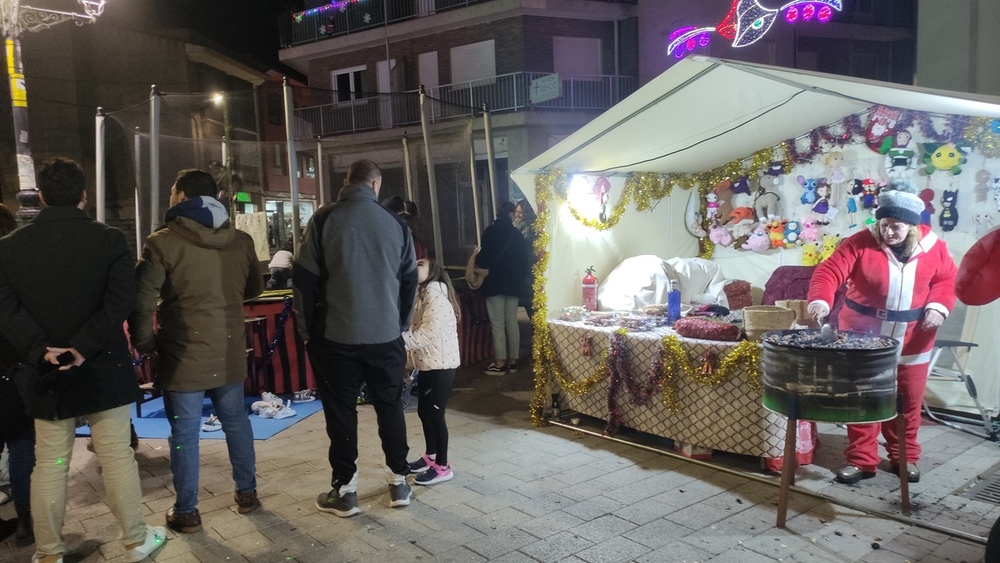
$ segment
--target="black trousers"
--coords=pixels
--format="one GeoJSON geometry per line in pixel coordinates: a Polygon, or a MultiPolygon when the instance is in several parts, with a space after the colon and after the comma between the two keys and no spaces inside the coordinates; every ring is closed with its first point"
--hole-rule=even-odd
{"type": "Polygon", "coordinates": [[[448,431],[445,419],[445,412],[448,400],[451,394],[455,375],[455,369],[421,371],[418,380],[418,405],[417,412],[422,424],[426,445],[425,454],[436,454],[435,461],[440,465],[446,465],[448,461],[447,453],[448,447],[448,431]]]}
{"type": "Polygon", "coordinates": [[[405,422],[401,400],[402,382],[405,364],[405,349],[402,337],[383,344],[357,345],[339,344],[322,339],[310,341],[307,350],[316,380],[325,415],[327,432],[330,439],[329,460],[332,470],[332,483],[334,487],[349,482],[357,471],[358,444],[357,433],[357,403],[361,382],[367,384],[377,417],[378,429],[386,464],[392,472],[401,475],[408,473],[407,455],[408,451],[405,422]]]}

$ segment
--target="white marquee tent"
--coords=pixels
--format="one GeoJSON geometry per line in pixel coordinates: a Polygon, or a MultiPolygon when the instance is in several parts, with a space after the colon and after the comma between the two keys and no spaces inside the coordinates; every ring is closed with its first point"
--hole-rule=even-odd
{"type": "MultiPolygon", "coordinates": [[[[830,124],[878,105],[930,113],[935,116],[954,115],[1000,118],[1000,98],[940,91],[810,72],[695,56],[681,61],[593,121],[512,173],[521,190],[534,201],[536,175],[555,169],[586,177],[606,176],[611,184],[611,204],[620,196],[626,175],[633,172],[696,173],[707,171],[830,124]]],[[[651,212],[637,212],[631,204],[618,225],[604,232],[585,227],[570,214],[574,189],[571,183],[569,203],[553,208],[548,230],[551,237],[547,292],[550,313],[566,306],[579,304],[583,270],[592,265],[604,276],[626,257],[650,253],[664,258],[697,256],[699,242],[685,229],[685,214],[690,192],[675,188],[673,194],[658,203],[651,212]]],[[[980,399],[995,416],[1000,410],[1000,374],[996,342],[1000,335],[1000,303],[980,308],[970,307],[946,323],[950,335],[981,344],[969,357],[969,369],[978,383],[980,399]]],[[[728,277],[748,280],[760,289],[779,264],[800,264],[800,255],[793,249],[760,254],[718,247],[714,258],[728,277]]],[[[954,409],[975,410],[962,386],[948,383],[931,385],[932,401],[954,409]]],[[[973,233],[956,231],[942,234],[957,263],[977,238],[973,233]]],[[[1000,161],[971,154],[969,168],[979,163],[1000,178],[1000,161]]],[[[971,172],[949,179],[955,189],[973,181],[971,172]]],[[[866,157],[877,156],[862,145],[856,151],[859,163],[866,157]]],[[[973,205],[970,196],[958,207],[973,205]]]]}

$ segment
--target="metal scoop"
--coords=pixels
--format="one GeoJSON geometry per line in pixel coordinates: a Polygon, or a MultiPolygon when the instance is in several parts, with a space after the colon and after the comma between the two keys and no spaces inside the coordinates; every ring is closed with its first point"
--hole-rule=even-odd
{"type": "Polygon", "coordinates": [[[838,340],[839,336],[836,330],[829,324],[823,324],[820,330],[820,339],[822,342],[827,344],[832,343],[838,340]]]}

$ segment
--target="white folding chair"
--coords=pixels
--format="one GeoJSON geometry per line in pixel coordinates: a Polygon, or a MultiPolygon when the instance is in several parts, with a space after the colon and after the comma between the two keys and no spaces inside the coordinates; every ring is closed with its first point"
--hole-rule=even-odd
{"type": "Polygon", "coordinates": [[[958,352],[964,350],[966,356],[972,347],[978,347],[977,343],[954,340],[944,340],[940,339],[935,341],[930,364],[929,381],[961,382],[965,384],[966,389],[980,413],[982,420],[982,428],[978,428],[980,423],[972,421],[973,417],[965,418],[953,414],[943,413],[935,414],[928,405],[925,398],[923,402],[924,411],[930,419],[941,424],[993,441],[997,441],[997,433],[993,426],[993,422],[989,414],[979,401],[977,390],[971,375],[967,372],[965,362],[958,352]],[[952,363],[942,363],[942,355],[947,351],[952,363]]]}

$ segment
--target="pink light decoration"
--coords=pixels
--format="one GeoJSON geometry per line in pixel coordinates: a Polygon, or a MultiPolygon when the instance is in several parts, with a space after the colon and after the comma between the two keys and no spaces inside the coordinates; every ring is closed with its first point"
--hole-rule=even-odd
{"type": "Polygon", "coordinates": [[[790,24],[794,24],[798,20],[799,16],[799,12],[798,8],[793,6],[786,11],[785,16],[786,22],[790,24]]]}
{"type": "Polygon", "coordinates": [[[362,0],[334,0],[329,4],[321,6],[300,12],[292,15],[296,22],[301,22],[304,17],[314,14],[324,12],[330,10],[345,10],[348,5],[360,2],[362,0]]]}
{"type": "Polygon", "coordinates": [[[810,21],[815,14],[816,8],[814,4],[806,4],[802,9],[802,21],[810,21]]]}
{"type": "Polygon", "coordinates": [[[829,6],[823,6],[819,8],[818,17],[818,21],[825,23],[831,19],[833,11],[829,6]]]}

